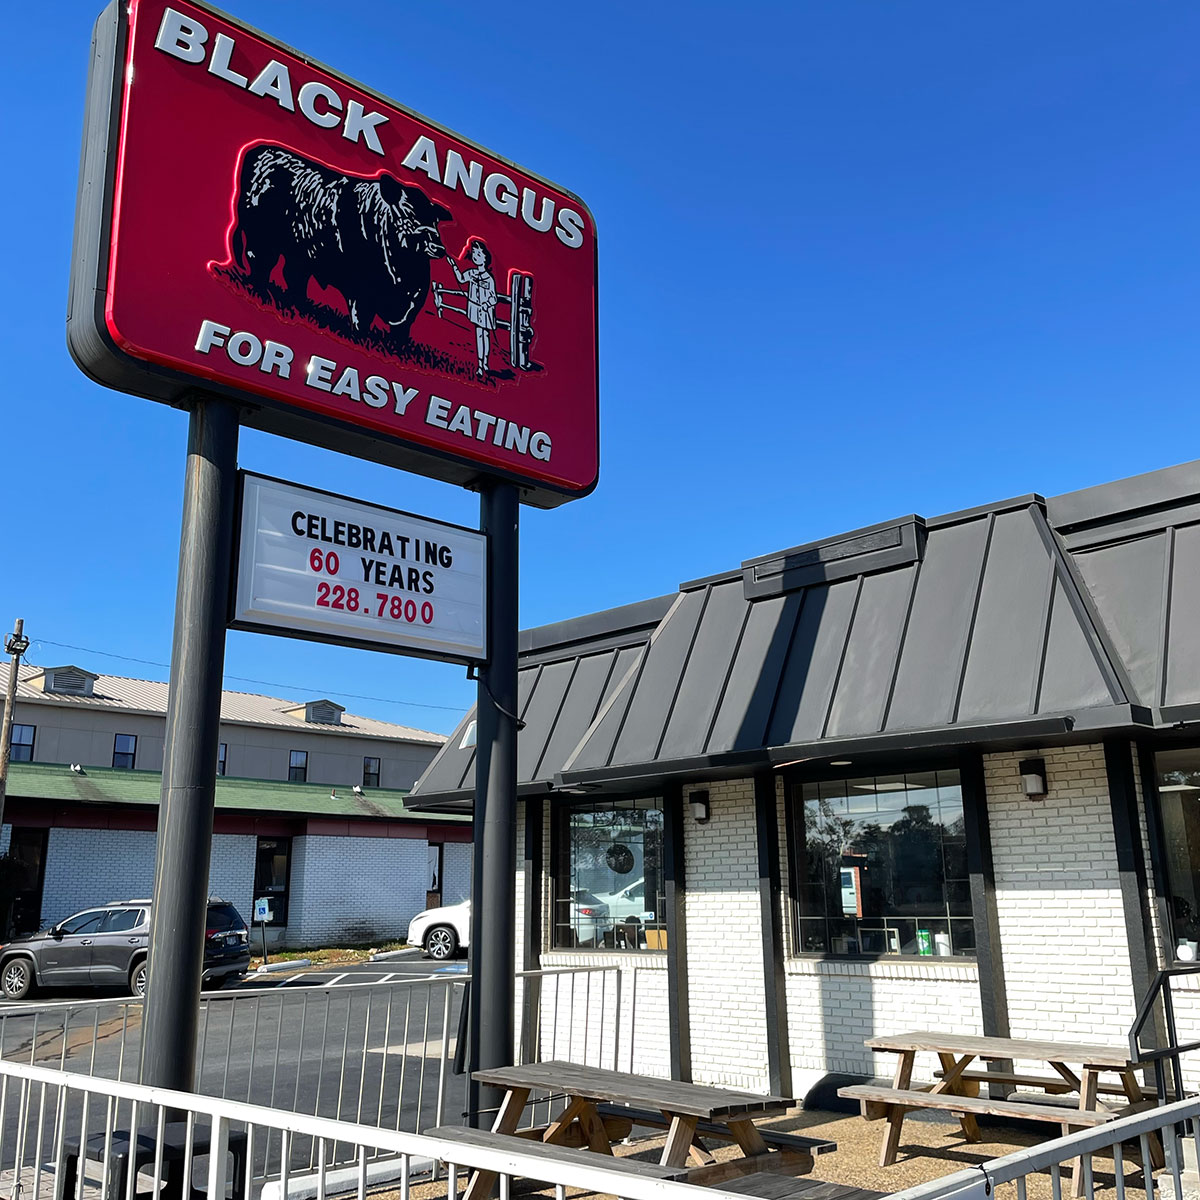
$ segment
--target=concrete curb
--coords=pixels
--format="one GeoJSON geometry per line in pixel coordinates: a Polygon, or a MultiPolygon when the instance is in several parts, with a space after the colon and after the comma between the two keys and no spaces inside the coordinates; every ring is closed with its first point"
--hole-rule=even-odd
{"type": "Polygon", "coordinates": [[[392,951],[380,952],[370,955],[367,961],[372,962],[378,962],[410,957],[418,955],[422,953],[419,947],[408,947],[408,948],[392,951]]]}
{"type": "Polygon", "coordinates": [[[310,966],[311,960],[303,958],[261,965],[251,976],[288,970],[310,966]]]}

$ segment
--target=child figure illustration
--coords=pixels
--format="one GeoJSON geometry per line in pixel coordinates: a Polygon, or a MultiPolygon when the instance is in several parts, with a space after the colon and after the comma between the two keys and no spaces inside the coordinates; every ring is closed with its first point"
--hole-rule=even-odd
{"type": "Polygon", "coordinates": [[[483,380],[487,377],[490,348],[490,332],[496,328],[495,314],[497,299],[495,282],[490,272],[492,256],[483,240],[476,238],[469,242],[467,253],[474,266],[465,271],[461,270],[453,257],[447,254],[447,259],[460,285],[466,284],[468,288],[467,317],[475,327],[478,364],[476,374],[477,379],[483,380]]]}

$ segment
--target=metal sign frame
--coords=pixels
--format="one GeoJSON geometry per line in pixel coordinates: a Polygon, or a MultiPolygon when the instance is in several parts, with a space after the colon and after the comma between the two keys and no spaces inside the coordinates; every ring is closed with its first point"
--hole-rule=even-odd
{"type": "Polygon", "coordinates": [[[387,508],[376,503],[257,472],[238,469],[237,475],[237,495],[234,522],[234,548],[230,578],[227,628],[385,653],[472,666],[488,662],[489,651],[487,621],[491,552],[491,540],[486,532],[450,522],[441,521],[404,510],[387,508]],[[328,635],[315,631],[296,629],[255,621],[237,619],[237,595],[242,564],[242,539],[245,490],[247,479],[262,480],[393,516],[409,518],[482,539],[484,556],[483,573],[483,653],[478,656],[459,655],[385,643],[343,635],[328,635]]]}
{"type": "MultiPolygon", "coordinates": [[[[449,441],[436,445],[304,407],[272,396],[129,355],[116,344],[106,320],[114,214],[129,35],[129,17],[125,0],[113,0],[98,18],[93,35],[70,282],[67,336],[69,351],[83,372],[102,385],[183,408],[197,391],[220,395],[240,404],[239,424],[474,489],[490,479],[516,484],[522,502],[547,509],[590,494],[598,482],[600,433],[598,349],[590,409],[571,428],[585,430],[595,449],[591,478],[569,486],[539,473],[539,465],[481,460],[480,436],[460,439],[477,457],[455,453],[449,441]]],[[[477,143],[201,0],[183,2],[327,76],[540,185],[572,201],[586,217],[593,246],[589,264],[594,290],[597,265],[595,219],[585,203],[571,192],[477,143]]],[[[438,376],[414,370],[413,380],[423,380],[432,399],[439,386],[438,376]]],[[[598,300],[592,304],[591,338],[598,348],[598,300]]],[[[476,402],[484,405],[489,393],[482,391],[476,402]]],[[[457,413],[462,395],[449,405],[457,413]]]]}

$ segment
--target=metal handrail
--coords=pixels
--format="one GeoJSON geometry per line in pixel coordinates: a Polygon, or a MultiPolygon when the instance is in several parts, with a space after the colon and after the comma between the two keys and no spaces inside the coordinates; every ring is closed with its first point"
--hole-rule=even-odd
{"type": "MultiPolygon", "coordinates": [[[[133,1104],[130,1124],[139,1124],[140,1110],[148,1110],[143,1127],[156,1128],[160,1139],[166,1112],[185,1114],[189,1130],[189,1153],[197,1117],[211,1122],[213,1151],[209,1157],[207,1200],[225,1200],[225,1165],[222,1150],[229,1145],[230,1125],[243,1124],[250,1136],[264,1137],[269,1133],[310,1138],[322,1148],[317,1165],[317,1196],[326,1194],[325,1180],[329,1172],[323,1148],[340,1143],[360,1148],[354,1158],[360,1198],[366,1191],[367,1149],[394,1154],[405,1161],[400,1192],[409,1195],[409,1162],[426,1158],[446,1163],[450,1170],[447,1195],[456,1194],[456,1171],[491,1170],[504,1177],[519,1176],[566,1188],[624,1197],[628,1200],[696,1200],[695,1185],[656,1178],[641,1178],[606,1167],[602,1155],[580,1155],[578,1162],[563,1162],[538,1153],[537,1143],[514,1139],[513,1148],[497,1149],[440,1137],[381,1129],[324,1117],[296,1113],[207,1096],[0,1061],[0,1079],[5,1097],[18,1091],[23,1117],[40,1102],[40,1112],[46,1119],[66,1122],[65,1096],[71,1092],[109,1099],[105,1155],[109,1154],[114,1126],[113,1104],[133,1104]],[[46,1088],[58,1089],[58,1097],[46,1105],[46,1088]]],[[[34,1122],[22,1119],[17,1132],[16,1180],[22,1176],[21,1151],[34,1122]]],[[[745,1200],[739,1194],[706,1187],[703,1200],[745,1200]]],[[[54,1139],[54,1159],[62,1160],[64,1140],[61,1126],[54,1139]]],[[[86,1142],[86,1109],[79,1144],[86,1142]]],[[[156,1179],[153,1195],[159,1200],[162,1191],[156,1179]]],[[[35,1149],[36,1162],[41,1163],[40,1144],[35,1149]]],[[[284,1195],[289,1174],[283,1171],[284,1195]]],[[[8,1129],[0,1124],[0,1141],[8,1129]]]]}
{"type": "Polygon", "coordinates": [[[1174,1181],[1176,1198],[1182,1195],[1183,1138],[1194,1139],[1200,1114],[1200,1098],[1195,1097],[1121,1117],[1095,1128],[1082,1130],[978,1164],[953,1174],[890,1194],[886,1200],[993,1200],[998,1185],[1016,1182],[1018,1200],[1028,1196],[1027,1177],[1050,1170],[1052,1195],[1057,1198],[1066,1195],[1061,1178],[1062,1169],[1072,1163],[1080,1164],[1072,1169],[1083,1171],[1083,1194],[1093,1200],[1097,1191],[1091,1156],[1111,1151],[1118,1197],[1125,1196],[1123,1144],[1136,1141],[1140,1150],[1143,1179],[1149,1199],[1161,1195],[1153,1185],[1150,1164],[1152,1156],[1151,1139],[1161,1139],[1166,1167],[1174,1181]]]}
{"type": "Polygon", "coordinates": [[[1180,1045],[1170,982],[1174,978],[1200,974],[1200,964],[1160,968],[1142,1000],[1128,1035],[1131,1062],[1153,1065],[1158,1103],[1165,1104],[1167,1096],[1166,1063],[1170,1063],[1174,1097],[1179,1100],[1186,1096],[1181,1059],[1182,1054],[1200,1049],[1200,1040],[1180,1045]],[[1166,1046],[1143,1049],[1139,1041],[1160,997],[1162,1002],[1166,1039],[1166,1046]]]}

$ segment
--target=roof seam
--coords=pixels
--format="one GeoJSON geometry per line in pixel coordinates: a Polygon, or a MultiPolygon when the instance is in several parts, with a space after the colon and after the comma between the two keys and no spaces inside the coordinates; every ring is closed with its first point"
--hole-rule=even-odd
{"type": "Polygon", "coordinates": [[[565,702],[571,691],[577,673],[582,656],[576,656],[571,666],[571,671],[563,691],[562,698],[550,722],[540,751],[530,773],[530,782],[537,779],[542,765],[565,707],[565,702]]]}
{"type": "Polygon", "coordinates": [[[832,714],[846,659],[862,594],[865,576],[859,576],[856,582],[856,590],[844,637],[836,671],[833,679],[824,719],[821,729],[821,739],[828,737],[829,726],[832,718],[832,714]]]}
{"type": "Polygon", "coordinates": [[[1039,509],[1031,508],[1035,525],[1051,557],[1057,571],[1063,578],[1065,597],[1077,619],[1084,627],[1089,649],[1109,691],[1113,703],[1140,704],[1140,699],[1125,670],[1124,663],[1109,642],[1106,629],[1092,607],[1086,585],[1078,575],[1074,559],[1061,548],[1057,535],[1039,509]]]}
{"type": "Polygon", "coordinates": [[[684,686],[684,681],[707,611],[715,585],[710,585],[705,590],[701,605],[677,678],[675,690],[663,721],[660,733],[655,746],[654,758],[657,760],[660,755],[671,720],[684,686]]]}
{"type": "MultiPolygon", "coordinates": [[[[658,637],[682,605],[684,594],[678,593],[676,600],[643,647],[637,663],[632,665],[625,678],[618,683],[607,703],[602,706],[593,722],[597,726],[628,684],[630,694],[629,699],[622,713],[609,750],[606,756],[604,766],[610,766],[628,718],[634,696],[658,637]]],[[[589,739],[592,729],[591,725],[564,766],[564,771],[578,751],[589,739]]]]}
{"type": "MultiPolygon", "coordinates": [[[[636,687],[636,680],[641,678],[652,648],[660,631],[674,615],[683,601],[683,593],[680,593],[638,653],[637,661],[630,664],[629,669],[613,690],[611,696],[604,700],[604,691],[600,692],[601,701],[590,723],[564,762],[561,774],[569,771],[577,754],[581,751],[624,690],[626,683],[636,687]]],[[[613,738],[612,747],[605,759],[605,767],[611,761],[629,714],[629,707],[627,703],[613,738]]],[[[613,671],[620,660],[620,650],[613,657],[613,671]]],[[[607,678],[612,678],[612,670],[607,678]]]]}
{"type": "Polygon", "coordinates": [[[710,744],[738,658],[753,607],[752,603],[746,603],[741,624],[717,699],[702,742],[703,752],[708,754],[710,744]]]}
{"type": "Polygon", "coordinates": [[[1156,682],[1156,703],[1161,706],[1166,705],[1169,666],[1168,659],[1171,623],[1171,607],[1174,595],[1173,583],[1174,563],[1176,548],[1176,528],[1173,524],[1166,529],[1167,537],[1164,556],[1164,571],[1162,593],[1162,622],[1158,661],[1158,670],[1156,682]]]}
{"type": "Polygon", "coordinates": [[[1058,585],[1058,575],[1052,558],[1047,558],[1047,577],[1044,596],[1041,645],[1032,687],[1031,702],[1031,713],[1040,715],[1041,697],[1044,683],[1054,605],[1055,595],[1058,585]]]}
{"type": "Polygon", "coordinates": [[[881,716],[880,722],[876,732],[882,732],[887,728],[891,707],[893,702],[905,644],[910,624],[923,563],[923,558],[915,561],[911,567],[911,580],[904,618],[900,629],[890,681],[881,716]]]}
{"type": "MultiPolygon", "coordinates": [[[[768,744],[777,714],[778,705],[783,686],[788,670],[801,618],[807,604],[811,588],[806,588],[797,593],[791,593],[797,596],[793,620],[786,647],[777,676],[770,706],[758,740],[764,745],[768,744]]],[[[785,597],[785,611],[787,597],[785,597]]]]}
{"type": "Polygon", "coordinates": [[[971,612],[961,650],[961,658],[950,719],[951,725],[958,722],[968,665],[981,602],[983,588],[988,566],[996,522],[996,513],[988,513],[988,521],[971,612]]]}

